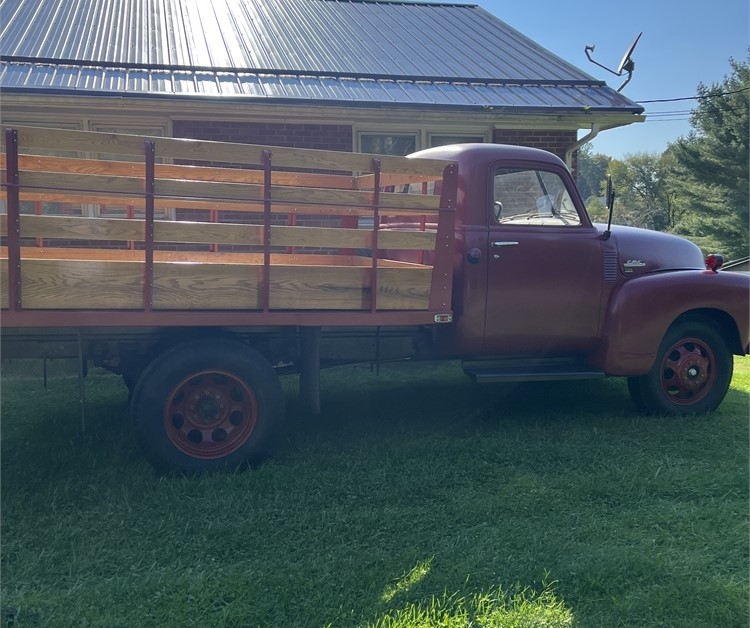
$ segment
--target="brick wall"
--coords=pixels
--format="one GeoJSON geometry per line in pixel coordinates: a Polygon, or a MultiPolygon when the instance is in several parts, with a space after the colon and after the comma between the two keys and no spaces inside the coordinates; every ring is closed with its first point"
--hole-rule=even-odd
{"type": "Polygon", "coordinates": [[[497,143],[517,145],[539,148],[551,152],[564,160],[566,149],[577,141],[577,131],[512,130],[495,129],[493,136],[493,142],[497,143]]]}
{"type": "Polygon", "coordinates": [[[305,148],[351,151],[353,139],[351,124],[338,125],[245,122],[197,120],[193,121],[174,121],[173,126],[173,136],[179,138],[189,138],[216,141],[222,141],[305,148]]]}

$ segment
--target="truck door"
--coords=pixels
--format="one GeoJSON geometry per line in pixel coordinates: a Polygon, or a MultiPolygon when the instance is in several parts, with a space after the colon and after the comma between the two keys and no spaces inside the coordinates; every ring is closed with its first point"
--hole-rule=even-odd
{"type": "Polygon", "coordinates": [[[603,271],[601,242],[598,231],[592,226],[583,208],[578,206],[566,186],[562,173],[527,167],[505,168],[495,168],[490,194],[489,224],[486,254],[487,265],[487,293],[483,353],[490,355],[560,356],[586,352],[592,348],[598,334],[603,271]]]}

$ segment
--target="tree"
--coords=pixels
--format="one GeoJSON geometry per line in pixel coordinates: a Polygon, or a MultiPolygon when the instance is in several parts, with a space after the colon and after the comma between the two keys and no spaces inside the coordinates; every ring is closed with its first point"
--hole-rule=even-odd
{"type": "Polygon", "coordinates": [[[608,170],[614,181],[617,201],[614,221],[621,224],[642,227],[661,231],[672,230],[681,216],[680,206],[677,200],[677,193],[673,183],[672,175],[674,159],[668,154],[637,153],[622,160],[611,160],[608,170]]]}
{"type": "Polygon", "coordinates": [[[586,144],[578,150],[577,163],[577,185],[583,199],[588,203],[591,197],[600,197],[602,194],[602,185],[606,178],[607,170],[612,157],[599,153],[594,153],[591,144],[586,144]]]}
{"type": "Polygon", "coordinates": [[[748,116],[750,85],[750,53],[745,63],[730,59],[731,72],[722,83],[709,86],[700,83],[697,92],[698,103],[690,119],[693,130],[686,138],[680,138],[666,150],[675,161],[675,176],[679,182],[679,194],[689,208],[677,223],[677,231],[691,237],[707,251],[717,250],[734,259],[748,254],[748,199],[750,188],[748,149],[748,116]]]}

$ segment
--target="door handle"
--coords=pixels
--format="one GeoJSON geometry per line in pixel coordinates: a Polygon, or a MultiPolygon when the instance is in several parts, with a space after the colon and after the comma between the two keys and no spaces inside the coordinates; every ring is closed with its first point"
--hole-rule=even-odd
{"type": "Polygon", "coordinates": [[[518,245],[520,243],[517,241],[495,241],[491,243],[491,247],[495,248],[499,247],[508,246],[518,245]]]}
{"type": "MultiPolygon", "coordinates": [[[[517,245],[520,243],[517,241],[491,241],[491,247],[495,249],[497,248],[517,245]]],[[[492,257],[496,260],[501,258],[498,252],[495,252],[492,257]]]]}

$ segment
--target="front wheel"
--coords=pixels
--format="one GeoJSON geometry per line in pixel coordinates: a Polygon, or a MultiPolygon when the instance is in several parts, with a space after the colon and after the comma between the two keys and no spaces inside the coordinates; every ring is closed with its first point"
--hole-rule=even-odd
{"type": "Polygon", "coordinates": [[[636,405],[641,412],[653,414],[695,415],[710,412],[717,408],[726,395],[732,377],[733,367],[732,355],[720,333],[711,325],[703,320],[678,322],[668,330],[659,348],[655,362],[650,372],[645,375],[628,379],[629,390],[636,405]]]}
{"type": "Polygon", "coordinates": [[[283,417],[283,394],[276,373],[262,355],[242,343],[226,338],[204,338],[175,346],[159,355],[142,373],[132,395],[131,414],[139,444],[147,460],[158,470],[164,472],[190,473],[239,468],[259,461],[268,454],[283,417]]]}

